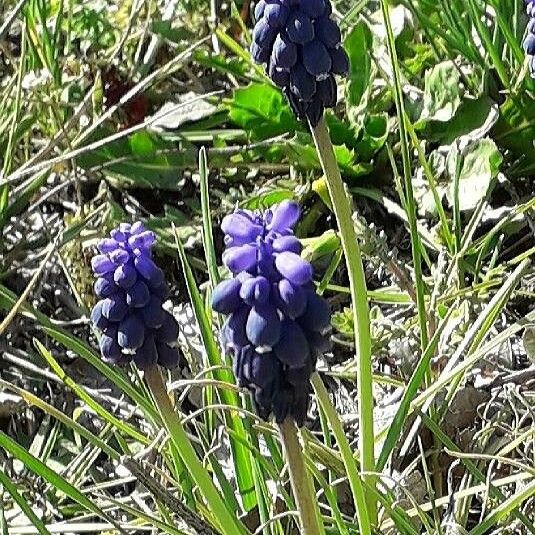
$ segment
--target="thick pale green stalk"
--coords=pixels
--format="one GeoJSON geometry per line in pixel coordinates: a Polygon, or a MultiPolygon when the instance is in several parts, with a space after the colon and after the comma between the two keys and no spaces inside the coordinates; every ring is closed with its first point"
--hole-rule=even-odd
{"type": "Polygon", "coordinates": [[[225,535],[243,535],[247,532],[239,520],[228,510],[212,480],[207,470],[201,463],[175,411],[168,394],[161,372],[157,366],[153,366],[146,370],[144,376],[154,398],[158,409],[173,442],[184,464],[189,470],[192,477],[206,501],[220,532],[225,535]]]}
{"type": "MultiPolygon", "coordinates": [[[[359,435],[360,469],[366,473],[365,480],[369,486],[374,487],[375,479],[371,474],[375,470],[374,453],[373,386],[370,322],[366,283],[361,253],[352,217],[352,207],[341,178],[334,151],[325,121],[322,117],[316,127],[311,127],[311,131],[325,176],[338,226],[342,246],[345,256],[349,279],[353,308],[353,317],[355,328],[355,339],[357,350],[357,387],[359,418],[359,435]]],[[[371,492],[367,497],[368,514],[372,524],[376,524],[377,512],[376,502],[371,492]]]]}
{"type": "Polygon", "coordinates": [[[300,535],[325,535],[325,532],[313,487],[312,482],[305,465],[303,451],[297,435],[297,428],[294,421],[288,417],[279,427],[286,462],[288,467],[292,489],[299,515],[301,528],[300,535]]]}

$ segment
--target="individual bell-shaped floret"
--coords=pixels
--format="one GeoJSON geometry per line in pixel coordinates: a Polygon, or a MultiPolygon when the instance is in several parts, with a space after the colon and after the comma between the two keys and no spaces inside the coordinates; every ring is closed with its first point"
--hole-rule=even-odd
{"type": "Polygon", "coordinates": [[[345,76],[349,71],[349,58],[345,50],[340,46],[330,50],[331,61],[331,65],[332,73],[335,74],[345,76]]]}
{"type": "Polygon", "coordinates": [[[228,236],[232,238],[233,245],[241,245],[248,243],[255,242],[256,238],[262,233],[262,225],[253,217],[244,210],[236,210],[235,212],[224,217],[221,226],[222,231],[228,236]]]}
{"type": "Polygon", "coordinates": [[[276,255],[275,264],[277,269],[281,275],[290,281],[293,285],[301,286],[306,284],[312,280],[313,270],[311,264],[293,252],[286,251],[276,255]]]}
{"type": "Polygon", "coordinates": [[[306,338],[300,326],[293,319],[286,319],[282,322],[281,329],[281,335],[278,343],[274,348],[274,352],[277,357],[282,363],[290,368],[302,368],[310,358],[310,349],[306,338]]]}
{"type": "Polygon", "coordinates": [[[158,363],[159,359],[159,355],[156,346],[155,340],[153,335],[149,334],[144,340],[143,344],[136,350],[134,354],[133,359],[136,365],[141,369],[146,369],[158,363]]]}
{"type": "Polygon", "coordinates": [[[242,271],[246,271],[250,269],[255,265],[257,256],[257,250],[255,246],[248,244],[238,246],[229,248],[225,252],[223,256],[223,261],[230,271],[236,274],[242,271]]]}
{"type": "Polygon", "coordinates": [[[166,368],[175,368],[179,364],[180,358],[180,354],[178,348],[157,340],[156,345],[158,357],[158,364],[166,368]]]}
{"type": "Polygon", "coordinates": [[[240,299],[249,305],[253,306],[256,305],[263,305],[269,300],[270,294],[270,284],[265,276],[255,276],[257,277],[252,277],[246,280],[242,283],[239,295],[240,299]]]}
{"type": "Polygon", "coordinates": [[[286,37],[284,37],[279,34],[276,38],[273,47],[271,61],[271,65],[279,69],[283,69],[287,70],[294,66],[297,61],[297,46],[286,37]]]}
{"type": "Polygon", "coordinates": [[[144,307],[140,309],[140,314],[145,326],[149,328],[155,329],[159,328],[162,324],[165,316],[165,312],[162,307],[162,302],[157,296],[151,295],[148,303],[144,307]]]}
{"type": "Polygon", "coordinates": [[[267,228],[272,231],[282,234],[289,238],[294,238],[290,233],[300,217],[300,210],[298,205],[293,201],[286,200],[277,205],[274,209],[269,211],[271,215],[267,225],[267,228]]]}
{"type": "Polygon", "coordinates": [[[300,286],[292,284],[288,279],[284,278],[278,282],[277,286],[278,296],[280,300],[280,308],[289,318],[294,319],[300,316],[304,313],[307,303],[307,297],[305,291],[300,286]]]}
{"type": "Polygon", "coordinates": [[[277,33],[275,28],[271,26],[268,22],[265,17],[262,17],[255,26],[253,33],[253,40],[258,46],[263,47],[271,47],[275,38],[277,33]]]}
{"type": "Polygon", "coordinates": [[[214,289],[212,295],[212,308],[217,312],[224,314],[229,314],[235,311],[241,305],[240,291],[242,284],[238,279],[228,279],[220,282],[214,289]]]}
{"type": "Polygon", "coordinates": [[[114,273],[114,281],[116,284],[118,286],[125,289],[131,288],[136,282],[138,277],[136,268],[134,267],[133,263],[126,263],[117,267],[114,273]]]}
{"type": "Polygon", "coordinates": [[[128,314],[119,324],[117,337],[119,345],[124,349],[134,350],[139,348],[143,345],[145,334],[145,327],[142,321],[137,314],[128,314]]]}
{"type": "Polygon", "coordinates": [[[303,65],[310,74],[316,77],[328,75],[331,70],[332,64],[331,56],[325,45],[319,39],[315,39],[303,47],[303,65]]]}
{"type": "Polygon", "coordinates": [[[329,48],[334,48],[340,44],[342,39],[339,27],[329,16],[323,16],[315,21],[315,34],[316,38],[329,48]]]}
{"type": "Polygon", "coordinates": [[[148,287],[146,283],[141,280],[137,280],[135,284],[126,290],[126,300],[127,304],[131,307],[138,308],[146,306],[150,300],[151,295],[148,287]]]}
{"type": "Polygon", "coordinates": [[[246,332],[246,325],[250,310],[250,307],[246,306],[242,306],[242,307],[230,315],[224,324],[222,332],[223,344],[226,349],[232,349],[237,350],[250,344],[246,332]]]}
{"type": "Polygon", "coordinates": [[[122,350],[118,343],[117,338],[117,330],[110,330],[102,334],[100,340],[99,344],[101,353],[103,357],[106,361],[115,362],[121,359],[122,355],[122,350]]]}
{"type": "Polygon", "coordinates": [[[526,54],[529,55],[535,55],[535,33],[528,33],[523,43],[523,47],[526,54]]]}
{"type": "Polygon", "coordinates": [[[290,89],[295,96],[300,100],[304,102],[311,102],[316,92],[316,80],[314,76],[310,74],[302,63],[298,63],[290,70],[290,89]]]}
{"type": "Polygon", "coordinates": [[[158,329],[154,331],[154,335],[157,340],[162,343],[168,344],[172,344],[176,343],[178,339],[179,327],[177,322],[170,312],[164,311],[164,318],[162,324],[158,329]]]}
{"type": "Polygon", "coordinates": [[[101,300],[95,305],[91,313],[91,320],[97,329],[104,331],[110,326],[110,321],[104,316],[103,311],[103,306],[104,302],[101,300]]]}
{"type": "Polygon", "coordinates": [[[299,317],[299,321],[303,327],[311,331],[322,333],[330,329],[330,310],[326,300],[316,294],[314,290],[307,290],[307,305],[303,315],[299,317]]]}
{"type": "Polygon", "coordinates": [[[275,253],[290,252],[300,255],[302,249],[302,245],[299,239],[292,235],[285,236],[281,236],[273,240],[272,245],[273,250],[275,253]]]}
{"type": "Polygon", "coordinates": [[[307,15],[311,18],[315,19],[322,16],[325,11],[325,0],[302,0],[300,3],[300,9],[307,15]]]}
{"type": "Polygon", "coordinates": [[[128,311],[128,307],[124,293],[125,292],[117,292],[117,293],[103,300],[102,305],[102,313],[107,320],[114,322],[119,322],[124,318],[128,311]]]}
{"type": "Polygon", "coordinates": [[[312,21],[306,14],[298,10],[290,14],[285,30],[286,30],[286,34],[291,41],[296,44],[301,45],[308,43],[314,38],[314,26],[312,21]]]}
{"type": "Polygon", "coordinates": [[[118,288],[114,281],[113,271],[109,273],[101,276],[95,281],[94,287],[94,291],[98,298],[105,298],[110,296],[117,292],[118,288]]]}
{"type": "Polygon", "coordinates": [[[264,18],[271,27],[276,28],[283,28],[287,21],[289,14],[289,10],[286,6],[281,3],[275,2],[270,3],[268,2],[265,7],[263,14],[264,18]]]}
{"type": "Polygon", "coordinates": [[[281,327],[280,320],[276,307],[270,304],[258,305],[251,308],[247,319],[246,328],[246,332],[247,338],[252,345],[259,347],[273,347],[279,340],[281,332],[281,327]]]}

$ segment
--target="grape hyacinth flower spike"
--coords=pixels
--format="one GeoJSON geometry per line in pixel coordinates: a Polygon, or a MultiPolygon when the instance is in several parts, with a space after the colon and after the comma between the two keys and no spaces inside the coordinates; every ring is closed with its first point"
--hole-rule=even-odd
{"type": "Polygon", "coordinates": [[[524,0],[526,5],[526,11],[528,15],[529,21],[527,26],[526,35],[523,43],[523,47],[527,55],[530,56],[529,61],[530,71],[532,76],[535,77],[535,0],[524,0]]]}
{"type": "Polygon", "coordinates": [[[312,127],[316,126],[323,114],[324,109],[334,107],[337,100],[337,91],[335,75],[347,75],[349,68],[349,59],[341,44],[341,33],[338,24],[331,18],[332,8],[329,0],[259,0],[255,9],[255,23],[251,53],[254,61],[259,64],[265,64],[270,78],[285,94],[295,114],[301,119],[308,119],[312,127]]]}
{"type": "Polygon", "coordinates": [[[152,248],[156,238],[151,231],[147,231],[140,221],[133,224],[123,223],[98,244],[99,253],[92,260],[92,268],[97,278],[94,286],[94,290],[99,299],[91,314],[92,322],[101,333],[100,344],[101,355],[105,361],[116,364],[123,364],[133,361],[141,370],[158,364],[168,369],[177,366],[179,361],[179,352],[176,346],[178,335],[178,324],[172,315],[161,307],[169,294],[163,271],[152,260],[152,248]]]}
{"type": "Polygon", "coordinates": [[[232,354],[235,373],[240,384],[250,390],[258,415],[266,420],[272,413],[279,424],[291,416],[300,427],[304,423],[309,403],[310,391],[309,379],[315,368],[317,357],[329,349],[330,312],[326,301],[316,294],[312,280],[313,272],[312,265],[301,257],[301,244],[292,231],[300,216],[298,204],[292,201],[285,201],[262,213],[239,209],[224,218],[221,226],[225,236],[226,249],[222,260],[234,277],[223,281],[213,290],[212,309],[228,316],[222,330],[222,341],[225,349],[232,354]]]}

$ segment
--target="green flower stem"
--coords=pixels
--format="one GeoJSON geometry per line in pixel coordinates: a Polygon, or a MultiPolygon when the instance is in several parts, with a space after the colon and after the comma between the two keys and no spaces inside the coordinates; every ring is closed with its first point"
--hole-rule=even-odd
{"type": "MultiPolygon", "coordinates": [[[[366,282],[361,253],[353,221],[351,204],[342,181],[336,158],[324,117],[322,117],[316,127],[311,127],[312,135],[325,176],[339,230],[340,237],[348,272],[353,308],[353,319],[355,327],[355,339],[357,350],[357,389],[358,395],[360,470],[365,473],[365,481],[368,486],[375,488],[375,477],[371,474],[375,471],[374,454],[373,389],[373,385],[370,324],[366,282]]],[[[377,505],[372,493],[367,493],[368,514],[372,525],[376,524],[377,516],[377,505]]]]}
{"type": "Polygon", "coordinates": [[[145,380],[151,391],[163,421],[170,435],[172,441],[181,458],[206,501],[213,515],[213,519],[217,524],[218,530],[225,535],[238,535],[248,533],[237,517],[231,514],[221,497],[208,472],[199,459],[182,425],[169,397],[162,375],[158,366],[152,366],[146,370],[144,374],[145,380]]]}
{"type": "Polygon", "coordinates": [[[279,429],[287,465],[289,471],[291,486],[298,510],[301,527],[300,535],[325,535],[325,532],[312,483],[304,461],[303,449],[299,441],[297,433],[297,428],[293,419],[287,418],[283,423],[279,425],[279,429]]]}

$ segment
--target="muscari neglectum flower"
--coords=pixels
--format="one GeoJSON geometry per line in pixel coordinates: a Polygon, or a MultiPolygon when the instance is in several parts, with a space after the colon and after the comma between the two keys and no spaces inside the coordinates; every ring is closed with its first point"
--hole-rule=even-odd
{"type": "Polygon", "coordinates": [[[263,213],[238,209],[223,219],[222,229],[225,234],[226,249],[223,255],[223,262],[233,274],[232,278],[223,281],[213,290],[212,305],[214,310],[228,316],[222,330],[223,345],[233,356],[235,374],[240,384],[250,390],[258,415],[266,420],[272,413],[279,424],[289,415],[301,426],[305,421],[310,395],[309,379],[314,370],[317,357],[329,349],[330,310],[325,300],[316,294],[312,280],[313,272],[311,264],[300,257],[301,244],[292,231],[301,214],[298,205],[292,201],[285,201],[263,213]]]}
{"type": "Polygon", "coordinates": [[[99,254],[92,259],[92,267],[97,279],[94,286],[94,290],[99,299],[92,312],[91,318],[95,326],[101,331],[100,348],[103,359],[111,363],[124,364],[133,360],[137,366],[143,369],[158,364],[168,368],[176,366],[179,361],[179,353],[175,345],[178,335],[178,324],[171,314],[161,307],[170,293],[163,272],[152,260],[152,247],[155,241],[154,233],[146,230],[140,221],[131,225],[124,223],[110,232],[110,237],[102,240],[98,245],[99,254]]]}
{"type": "Polygon", "coordinates": [[[259,0],[255,9],[256,23],[253,32],[253,42],[251,46],[251,54],[256,63],[267,65],[267,72],[273,82],[283,90],[294,112],[300,119],[308,119],[314,128],[322,115],[325,108],[334,107],[337,99],[335,75],[346,75],[349,68],[349,60],[347,54],[341,45],[341,33],[337,23],[331,19],[332,8],[329,0],[259,0]]]}
{"type": "Polygon", "coordinates": [[[526,10],[529,17],[530,17],[527,28],[526,36],[523,43],[523,47],[527,55],[531,56],[530,61],[530,67],[531,73],[535,78],[535,0],[524,0],[526,5],[526,10]]]}

